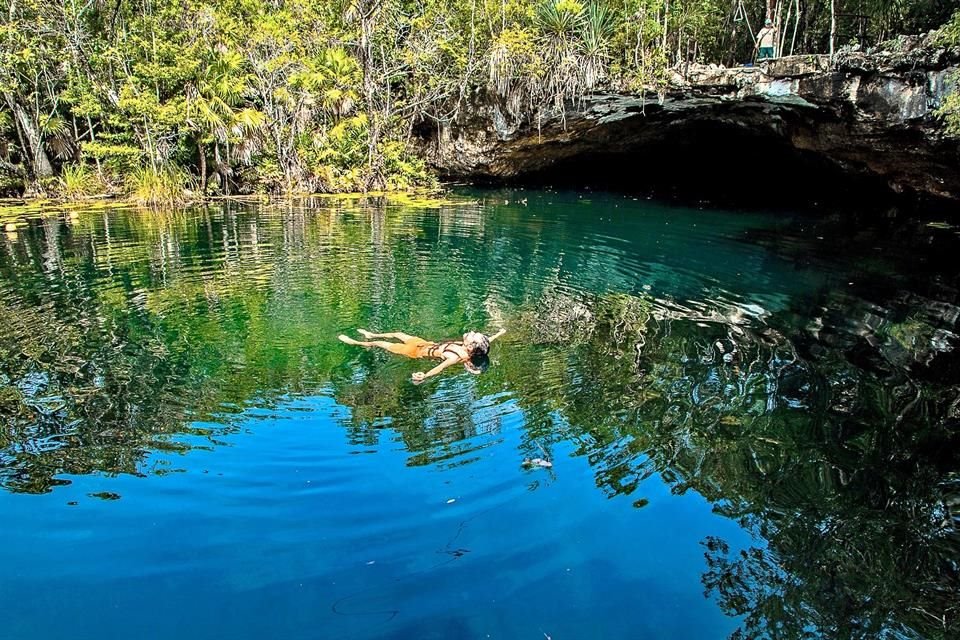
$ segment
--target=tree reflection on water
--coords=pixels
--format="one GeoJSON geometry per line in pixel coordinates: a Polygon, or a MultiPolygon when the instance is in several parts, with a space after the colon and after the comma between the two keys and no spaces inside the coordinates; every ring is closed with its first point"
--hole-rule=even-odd
{"type": "Polygon", "coordinates": [[[754,534],[758,547],[735,553],[719,538],[703,540],[707,564],[702,583],[728,613],[744,617],[739,637],[955,637],[960,623],[960,380],[956,379],[956,308],[946,301],[899,294],[883,304],[829,291],[771,313],[717,301],[676,302],[633,293],[585,292],[558,285],[551,275],[568,239],[528,221],[529,237],[507,242],[486,235],[482,217],[470,209],[442,208],[437,228],[421,227],[356,204],[319,210],[290,207],[266,218],[228,207],[188,215],[108,214],[82,222],[50,216],[3,245],[0,260],[0,482],[8,491],[42,493],[68,481],[62,475],[147,473],[151,452],[209,447],[237,428],[233,415],[298,394],[330,393],[351,412],[343,421],[347,439],[359,447],[373,447],[386,432],[404,443],[410,465],[464,465],[497,441],[475,437],[499,432],[503,397],[524,412],[524,454],[533,457],[566,441],[591,464],[599,490],[645,505],[643,480],[657,473],[679,494],[693,489],[754,534]],[[486,322],[496,313],[506,318],[510,329],[489,372],[417,387],[408,383],[411,368],[386,356],[326,344],[317,334],[352,326],[406,328],[437,338],[486,322]],[[495,273],[505,264],[525,264],[528,272],[494,289],[495,273]],[[431,305],[413,304],[404,291],[430,291],[431,305]],[[424,243],[440,255],[438,265],[424,271],[424,243]],[[463,243],[477,255],[493,256],[487,263],[467,258],[463,243]]]}

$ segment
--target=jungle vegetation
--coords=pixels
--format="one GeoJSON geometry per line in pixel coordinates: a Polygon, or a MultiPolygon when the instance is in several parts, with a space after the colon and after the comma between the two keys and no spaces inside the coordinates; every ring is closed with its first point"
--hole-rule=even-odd
{"type": "Polygon", "coordinates": [[[493,91],[517,113],[529,114],[560,105],[604,83],[635,90],[663,90],[674,72],[693,62],[737,63],[751,59],[754,32],[767,14],[782,22],[781,49],[796,53],[828,51],[834,43],[870,46],[900,33],[919,33],[946,24],[957,5],[951,0],[277,0],[7,0],[0,18],[0,192],[78,198],[105,193],[126,193],[143,202],[176,203],[185,194],[285,193],[399,190],[432,183],[424,164],[412,153],[410,141],[418,126],[441,126],[455,118],[470,98],[493,91]]]}

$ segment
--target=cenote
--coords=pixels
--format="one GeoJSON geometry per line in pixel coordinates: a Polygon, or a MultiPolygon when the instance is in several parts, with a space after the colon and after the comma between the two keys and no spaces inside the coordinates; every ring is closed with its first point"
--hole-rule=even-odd
{"type": "Polygon", "coordinates": [[[113,206],[49,209],[21,216],[19,227],[0,238],[0,547],[4,638],[728,638],[956,638],[960,608],[960,357],[957,350],[960,228],[949,220],[882,210],[808,213],[700,210],[623,195],[581,191],[465,190],[433,203],[379,198],[216,204],[154,213],[113,206]],[[418,386],[409,379],[424,363],[341,344],[335,336],[362,328],[442,338],[505,327],[481,376],[455,368],[418,386]],[[549,459],[552,468],[523,465],[532,458],[549,459]]]}

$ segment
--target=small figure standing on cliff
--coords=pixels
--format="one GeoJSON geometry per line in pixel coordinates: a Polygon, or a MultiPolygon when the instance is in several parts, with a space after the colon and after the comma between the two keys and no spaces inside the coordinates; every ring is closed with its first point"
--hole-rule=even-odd
{"type": "Polygon", "coordinates": [[[411,358],[434,358],[442,361],[439,365],[426,372],[417,372],[412,375],[413,382],[418,383],[439,373],[449,366],[462,362],[468,371],[475,374],[481,373],[483,364],[492,342],[504,334],[504,329],[489,337],[479,332],[471,331],[464,334],[461,341],[452,341],[434,342],[400,332],[375,333],[358,328],[358,332],[368,341],[358,341],[341,334],[338,339],[347,344],[369,347],[376,347],[411,358]],[[390,342],[382,340],[370,340],[373,338],[392,338],[401,342],[390,342]]]}
{"type": "Polygon", "coordinates": [[[773,59],[775,55],[776,30],[771,19],[767,18],[762,29],[757,33],[755,49],[759,50],[758,61],[762,60],[773,59]]]}

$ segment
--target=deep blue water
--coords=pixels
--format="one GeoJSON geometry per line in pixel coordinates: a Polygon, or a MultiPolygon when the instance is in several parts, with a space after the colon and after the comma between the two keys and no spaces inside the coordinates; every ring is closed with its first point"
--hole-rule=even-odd
{"type": "Polygon", "coordinates": [[[1,593],[14,637],[286,637],[295,638],[438,637],[615,637],[720,637],[735,627],[702,592],[703,550],[699,542],[707,533],[747,542],[734,523],[712,514],[710,505],[696,493],[676,499],[659,480],[644,485],[651,506],[637,511],[596,491],[589,465],[558,450],[555,472],[520,470],[517,455],[523,412],[510,402],[487,408],[489,419],[500,422],[498,432],[476,437],[473,446],[489,445],[472,464],[446,469],[407,466],[403,446],[388,436],[380,445],[362,450],[346,443],[338,421],[347,412],[328,396],[282,402],[280,407],[240,421],[244,433],[228,438],[227,445],[168,460],[184,472],[151,478],[67,476],[74,484],[43,496],[3,494],[0,506],[12,526],[0,533],[6,574],[1,593]],[[112,490],[124,496],[116,501],[89,500],[87,493],[112,490]]]}

